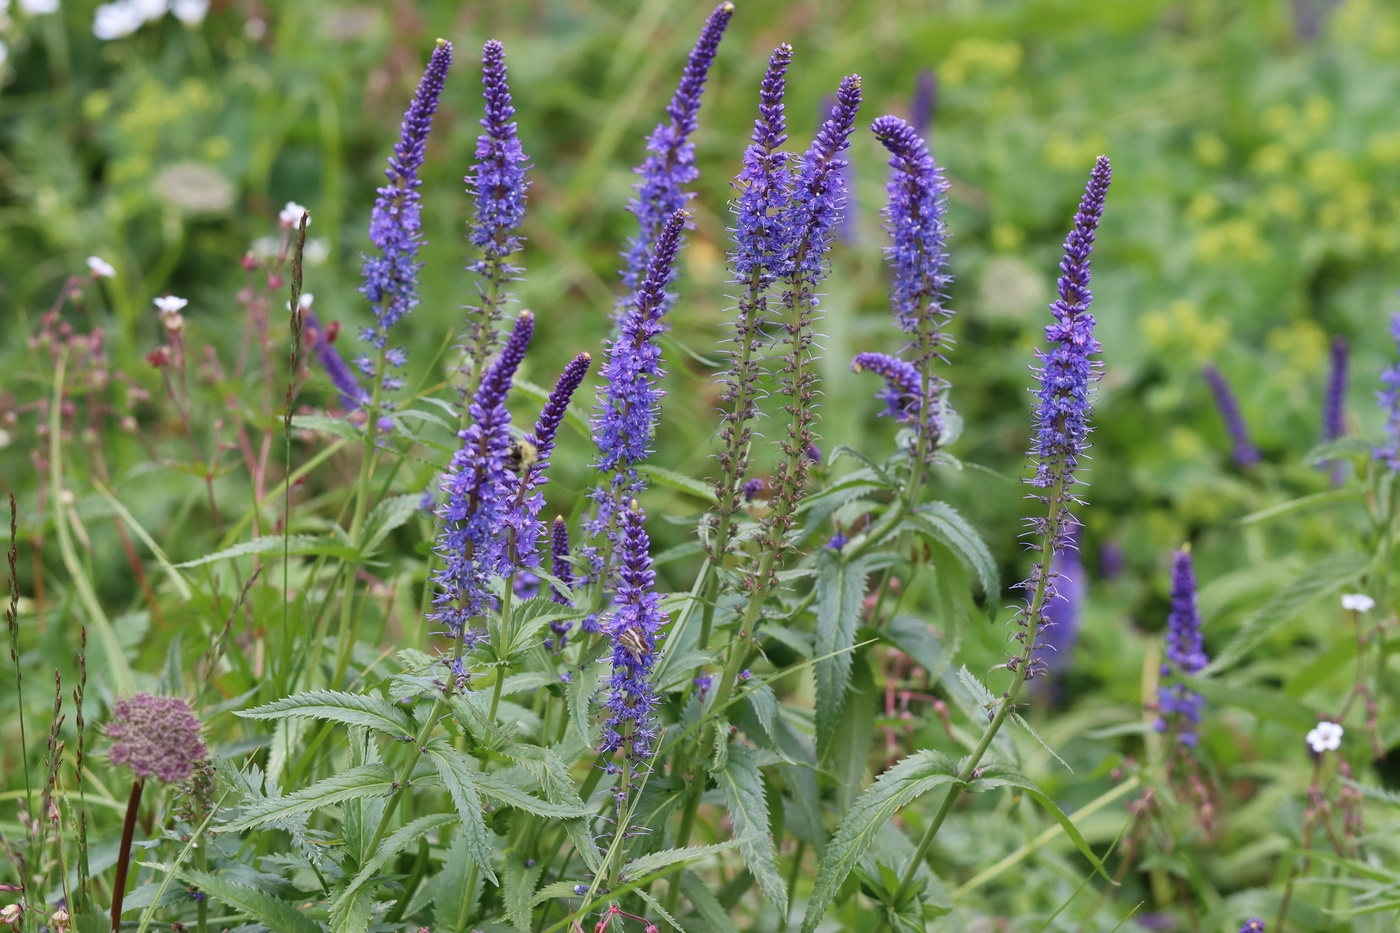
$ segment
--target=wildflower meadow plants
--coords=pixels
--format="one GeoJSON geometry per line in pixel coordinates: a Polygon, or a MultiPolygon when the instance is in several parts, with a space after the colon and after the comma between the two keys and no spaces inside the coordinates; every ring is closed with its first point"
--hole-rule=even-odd
{"type": "MultiPolygon", "coordinates": [[[[487,40],[480,55],[484,114],[470,171],[463,316],[430,363],[399,342],[419,304],[425,217],[443,203],[422,182],[436,115],[458,87],[462,56],[442,39],[431,50],[372,209],[360,277],[366,325],[357,343],[310,293],[305,259],[312,211],[291,202],[277,216],[276,249],[240,260],[248,282],[225,309],[153,294],[141,371],[114,366],[95,300],[119,268],[94,255],[36,323],[24,399],[5,400],[6,431],[28,432],[38,499],[10,501],[8,638],[14,679],[15,815],[0,822],[0,922],[15,930],[552,931],[1115,930],[1138,917],[1156,929],[1265,931],[1392,929],[1400,902],[1387,750],[1394,748],[1398,366],[1386,372],[1379,398],[1391,435],[1377,443],[1347,433],[1345,344],[1337,342],[1321,445],[1306,455],[1336,486],[1269,504],[1241,522],[1257,528],[1326,507],[1355,522],[1355,543],[1283,578],[1240,622],[1216,628],[1237,587],[1198,580],[1190,542],[1160,559],[1167,587],[1154,618],[1112,619],[1130,675],[1069,711],[1093,602],[1092,482],[1119,467],[1094,457],[1095,407],[1114,367],[1091,287],[1096,245],[1115,211],[1110,158],[1093,160],[1062,246],[1056,286],[1016,409],[1030,462],[1002,489],[1026,507],[1011,609],[996,556],[963,512],[961,474],[996,471],[961,461],[949,200],[953,188],[925,138],[934,85],[913,119],[863,113],[872,92],[859,75],[829,76],[835,95],[809,143],[791,144],[786,103],[789,72],[821,67],[784,43],[767,58],[747,147],[736,153],[726,255],[730,316],[713,347],[687,348],[669,331],[690,300],[681,271],[698,217],[696,141],[706,89],[741,13],[726,1],[707,18],[637,172],[610,339],[548,360],[538,336],[568,329],[558,307],[522,308],[512,291],[546,257],[526,240],[531,160],[517,131],[532,109],[510,91],[508,46],[487,40]],[[860,142],[882,146],[889,319],[868,348],[825,367],[824,321],[838,320],[839,232],[860,142]],[[667,397],[664,378],[677,367],[697,368],[712,388],[713,454],[701,476],[673,471],[657,438],[691,400],[667,397]],[[826,434],[823,375],[851,368],[872,417],[857,437],[826,434]],[[129,598],[115,606],[95,558],[111,541],[129,598]],[[243,319],[242,344],[222,346],[204,331],[211,313],[243,319]],[[124,492],[155,478],[160,507],[131,507],[124,492]],[[38,727],[33,694],[53,682],[52,718],[38,727]],[[54,651],[72,657],[71,671],[34,678],[54,651]],[[1287,627],[1304,609],[1317,618],[1302,639],[1287,627]]],[[[1223,374],[1205,367],[1244,475],[1267,472],[1223,374]]]]}

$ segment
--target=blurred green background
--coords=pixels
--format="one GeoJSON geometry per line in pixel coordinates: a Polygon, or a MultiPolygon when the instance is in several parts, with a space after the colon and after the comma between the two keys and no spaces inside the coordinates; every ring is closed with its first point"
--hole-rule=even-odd
{"type": "MultiPolygon", "coordinates": [[[[1328,488],[1327,475],[1299,462],[1319,438],[1328,343],[1337,334],[1353,341],[1350,430],[1378,439],[1383,419],[1373,400],[1379,369],[1394,357],[1385,321],[1395,309],[1400,181],[1400,6],[1381,0],[989,0],[739,3],[710,80],[697,139],[702,172],[672,336],[701,356],[711,355],[727,312],[724,260],[727,205],[768,52],[781,40],[796,46],[788,103],[794,149],[806,147],[825,97],[849,71],[864,76],[865,117],[907,112],[921,70],[938,75],[931,146],[950,177],[952,398],[967,424],[953,452],[988,469],[947,472],[941,496],[963,508],[995,548],[1008,581],[1023,576],[1018,547],[1032,352],[1047,316],[1061,243],[1094,156],[1109,153],[1116,173],[1095,257],[1095,297],[1106,364],[1083,518],[1092,594],[1082,675],[1106,680],[1123,659],[1123,621],[1161,627],[1169,551],[1193,539],[1211,626],[1274,584],[1286,554],[1296,568],[1351,532],[1336,521],[1242,528],[1235,519],[1287,498],[1328,488]],[[1239,472],[1199,367],[1211,360],[1232,380],[1264,464],[1239,472]],[[1098,557],[1112,547],[1125,552],[1127,573],[1100,588],[1098,557]]],[[[158,342],[151,298],[167,291],[190,299],[189,326],[234,341],[243,323],[234,297],[246,280],[238,258],[276,232],[276,212],[290,199],[313,210],[306,285],[322,318],[343,320],[350,339],[369,318],[356,289],[370,206],[408,97],[436,36],[452,39],[458,54],[424,169],[423,303],[400,327],[415,385],[442,379],[442,345],[472,293],[463,230],[472,205],[463,191],[480,115],[478,49],[487,37],[505,41],[521,136],[534,163],[520,299],[541,321],[525,377],[544,384],[578,349],[601,350],[616,289],[618,252],[635,224],[624,208],[646,135],[658,120],[709,3],[539,0],[509,4],[218,1],[197,27],[166,16],[115,42],[93,36],[94,4],[64,0],[58,12],[31,16],[16,4],[0,32],[9,54],[0,81],[0,309],[8,326],[0,351],[0,406],[14,414],[0,459],[5,484],[33,503],[34,389],[25,337],[89,254],[114,263],[119,275],[86,292],[78,318],[106,328],[114,366],[155,387],[144,353],[158,342]]],[[[893,444],[893,426],[874,419],[873,379],[846,371],[856,349],[893,347],[881,265],[884,152],[865,131],[853,142],[854,218],[837,245],[826,305],[824,437],[878,452],[893,444]]],[[[658,463],[693,474],[706,472],[713,428],[711,370],[673,345],[658,463]]],[[[585,449],[575,442],[551,488],[551,508],[567,511],[587,481],[585,449]]],[[[140,468],[139,446],[109,438],[118,478],[140,468]]],[[[207,552],[213,540],[172,542],[176,557],[207,552]]],[[[686,539],[688,524],[656,531],[662,546],[686,539]]],[[[124,567],[115,552],[104,582],[121,587],[124,567]]]]}

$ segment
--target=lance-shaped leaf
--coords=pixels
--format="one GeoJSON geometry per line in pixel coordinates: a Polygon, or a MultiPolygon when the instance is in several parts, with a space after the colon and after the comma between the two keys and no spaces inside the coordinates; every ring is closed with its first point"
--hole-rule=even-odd
{"type": "Polygon", "coordinates": [[[835,732],[835,723],[843,705],[850,683],[852,654],[869,567],[867,560],[857,560],[844,565],[832,552],[823,552],[818,559],[818,574],[816,585],[816,728],[819,750],[824,751],[835,732]]]}
{"type": "Polygon", "coordinates": [[[272,930],[288,933],[323,933],[320,925],[302,913],[297,906],[275,895],[223,879],[208,873],[192,869],[181,869],[178,874],[186,882],[193,885],[203,893],[215,898],[239,913],[272,930]]]}
{"type": "Polygon", "coordinates": [[[393,789],[394,776],[386,765],[375,763],[355,767],[287,795],[260,800],[246,807],[239,819],[220,827],[221,832],[241,831],[269,822],[316,810],[347,800],[388,795],[393,789]]]}
{"type": "Polygon", "coordinates": [[[486,878],[494,884],[497,880],[491,864],[492,848],[489,832],[485,824],[483,808],[476,784],[481,775],[466,756],[436,739],[427,749],[427,753],[448,790],[460,818],[468,856],[478,867],[486,878]]]}
{"type": "Polygon", "coordinates": [[[1100,860],[1094,853],[1073,821],[1036,785],[1026,776],[1008,767],[993,764],[980,769],[968,786],[969,792],[977,792],[1005,786],[1014,787],[1024,792],[1049,813],[1060,825],[1066,834],[1100,875],[1111,884],[1116,884],[1107,874],[1100,860]]]}
{"type": "Polygon", "coordinates": [[[781,915],[787,915],[787,891],[777,865],[777,853],[770,834],[769,813],[762,779],[754,751],[743,745],[731,744],[724,764],[716,776],[733,828],[734,836],[738,838],[740,852],[763,893],[775,906],[781,915]]]}
{"type": "Polygon", "coordinates": [[[377,697],[327,690],[320,690],[291,696],[238,713],[243,718],[262,720],[278,720],[294,718],[312,718],[365,727],[396,738],[416,734],[417,728],[405,710],[377,697]]]}

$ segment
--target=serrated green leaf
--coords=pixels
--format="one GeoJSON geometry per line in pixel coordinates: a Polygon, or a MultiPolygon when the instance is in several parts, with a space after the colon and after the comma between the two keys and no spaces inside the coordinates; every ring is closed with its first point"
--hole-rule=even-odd
{"type": "Polygon", "coordinates": [[[1116,884],[1107,874],[1102,864],[1087,843],[1076,825],[1045,793],[1026,776],[1010,768],[994,764],[982,768],[968,786],[969,791],[974,792],[1004,786],[1013,786],[1023,791],[1048,812],[1060,825],[1068,837],[1102,877],[1111,884],[1116,884]]]}
{"type": "Polygon", "coordinates": [[[297,906],[277,896],[194,869],[181,869],[178,874],[186,883],[195,885],[202,892],[217,899],[241,914],[278,933],[322,933],[322,927],[300,911],[297,906]]]}
{"type": "Polygon", "coordinates": [[[528,867],[517,859],[513,859],[507,863],[503,873],[505,878],[502,888],[507,920],[522,933],[530,933],[530,901],[544,869],[543,864],[537,863],[528,867]]]}
{"type": "Polygon", "coordinates": [[[907,757],[879,777],[861,796],[846,814],[831,840],[821,861],[801,929],[803,933],[812,933],[834,899],[838,889],[870,846],[879,830],[899,808],[937,787],[954,783],[957,777],[957,767],[952,760],[937,751],[926,750],[907,757]]]}
{"type": "Polygon", "coordinates": [[[381,841],[376,849],[365,861],[359,871],[333,899],[331,910],[333,915],[345,906],[343,902],[356,895],[368,879],[378,872],[384,863],[427,832],[458,820],[458,814],[429,814],[411,821],[381,841]]]}
{"type": "Polygon", "coordinates": [[[692,872],[686,871],[682,875],[680,883],[683,894],[691,904],[696,914],[708,924],[712,933],[738,933],[737,928],[727,912],[704,881],[692,872]]]}
{"type": "Polygon", "coordinates": [[[394,778],[389,768],[382,764],[369,764],[352,768],[288,795],[263,799],[247,806],[240,818],[219,828],[221,832],[238,832],[272,821],[314,811],[346,800],[387,795],[391,792],[394,778]]]}
{"type": "Polygon", "coordinates": [[[976,575],[982,591],[986,594],[996,594],[1001,592],[995,560],[977,530],[951,506],[941,501],[935,501],[920,506],[910,519],[916,529],[949,547],[963,564],[976,575]]]}
{"type": "Polygon", "coordinates": [[[1395,806],[1400,807],[1400,792],[1365,784],[1349,778],[1342,778],[1341,782],[1369,798],[1395,806]]]}
{"type": "Polygon", "coordinates": [[[629,883],[641,884],[652,875],[671,865],[679,863],[688,863],[712,854],[734,848],[739,845],[740,840],[733,839],[717,844],[671,849],[644,855],[627,864],[626,869],[626,879],[629,883]]]}
{"type": "Polygon", "coordinates": [[[820,754],[824,752],[835,732],[834,727],[849,688],[853,646],[860,621],[860,611],[866,588],[868,563],[862,558],[845,565],[834,552],[824,551],[818,556],[815,609],[816,616],[815,663],[816,693],[816,732],[820,754]]]}
{"type": "MultiPolygon", "coordinates": [[[[971,723],[980,729],[988,723],[999,700],[964,666],[959,669],[957,678],[950,678],[945,684],[951,697],[971,723]]],[[[1017,761],[1016,750],[1008,732],[999,731],[993,739],[992,750],[999,756],[1008,761],[1017,761]]]]}
{"type": "Polygon", "coordinates": [[[427,753],[447,788],[460,817],[469,857],[487,879],[494,884],[497,880],[491,864],[492,850],[489,831],[485,824],[483,806],[476,786],[481,774],[461,752],[435,740],[428,746],[427,753]]]}
{"type": "Polygon", "coordinates": [[[1370,562],[1368,556],[1359,552],[1341,552],[1322,559],[1305,571],[1246,620],[1226,647],[1204,670],[1207,675],[1216,674],[1231,667],[1261,643],[1278,627],[1296,617],[1308,604],[1325,595],[1340,589],[1365,571],[1370,562]]]}
{"type": "Polygon", "coordinates": [[[353,560],[359,556],[357,550],[348,544],[336,542],[326,537],[300,534],[287,536],[263,536],[202,557],[175,565],[179,568],[193,567],[241,556],[260,554],[288,554],[297,556],[320,555],[335,557],[345,560],[353,560]]]}
{"type": "Polygon", "coordinates": [[[473,775],[477,786],[483,794],[501,804],[519,809],[550,819],[574,819],[590,815],[591,811],[580,803],[554,803],[543,800],[528,793],[495,774],[484,772],[474,772],[473,775]]]}
{"type": "Polygon", "coordinates": [[[388,536],[395,530],[403,525],[418,512],[422,503],[422,496],[418,494],[391,497],[378,503],[370,512],[365,521],[364,543],[362,547],[362,553],[367,556],[372,555],[388,536]]]}
{"type": "Polygon", "coordinates": [[[740,839],[740,852],[763,893],[783,916],[787,910],[787,890],[778,868],[776,849],[770,834],[769,815],[764,785],[754,752],[746,746],[735,744],[730,747],[725,764],[716,776],[736,838],[740,839]]]}
{"type": "Polygon", "coordinates": [[[684,929],[659,901],[644,889],[637,889],[637,893],[648,906],[652,913],[658,916],[674,930],[680,933],[685,933],[684,929]]]}
{"type": "Polygon", "coordinates": [[[237,713],[240,717],[259,720],[276,720],[294,718],[310,718],[337,722],[348,725],[365,727],[396,738],[414,734],[416,729],[407,712],[377,697],[326,690],[319,690],[291,696],[237,713]]]}

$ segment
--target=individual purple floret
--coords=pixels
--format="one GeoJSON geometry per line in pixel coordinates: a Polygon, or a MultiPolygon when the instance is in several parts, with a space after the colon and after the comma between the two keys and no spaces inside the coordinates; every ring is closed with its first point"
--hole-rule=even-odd
{"type": "MultiPolygon", "coordinates": [[[[1400,470],[1400,364],[1395,364],[1383,370],[1381,374],[1382,389],[1378,391],[1377,396],[1379,403],[1387,418],[1387,443],[1375,451],[1376,458],[1384,463],[1392,472],[1400,470]]],[[[1400,349],[1400,311],[1391,317],[1391,335],[1400,349]]]]}
{"type": "MultiPolygon", "coordinates": [[[[1106,156],[1098,157],[1065,244],[1058,282],[1058,299],[1050,305],[1056,321],[1045,328],[1046,340],[1053,346],[1048,352],[1038,351],[1041,387],[1036,391],[1038,402],[1033,422],[1037,431],[1031,454],[1037,470],[1029,484],[1042,489],[1057,487],[1066,492],[1077,482],[1074,475],[1086,446],[1091,408],[1091,385],[1098,377],[1101,365],[1090,358],[1101,349],[1093,331],[1095,320],[1089,309],[1092,296],[1090,289],[1090,257],[1111,176],[1111,166],[1106,156]]],[[[1057,549],[1063,547],[1068,538],[1062,528],[1051,545],[1057,549]]]]}
{"type": "Polygon", "coordinates": [[[521,269],[511,259],[521,248],[523,239],[518,232],[525,214],[528,158],[523,150],[513,118],[515,113],[508,84],[504,46],[492,39],[482,47],[482,74],[485,115],[480,122],[485,131],[478,136],[473,173],[464,179],[475,200],[475,212],[469,228],[470,241],[481,254],[467,266],[479,276],[477,305],[472,311],[466,343],[473,373],[478,374],[497,343],[495,325],[500,315],[508,283],[520,275],[521,269]]]}
{"type": "Polygon", "coordinates": [[[909,124],[919,138],[926,140],[930,138],[930,130],[936,114],[938,94],[938,84],[936,75],[933,70],[926,68],[920,70],[917,79],[915,94],[909,110],[909,124]]]}
{"type": "Polygon", "coordinates": [[[489,587],[493,578],[507,575],[513,571],[500,525],[518,479],[507,468],[511,451],[510,418],[505,402],[515,372],[523,358],[534,328],[534,315],[523,310],[498,360],[488,371],[469,408],[472,423],[458,434],[464,442],[449,464],[447,481],[442,485],[447,497],[437,513],[442,526],[436,547],[446,566],[435,575],[438,589],[431,618],[442,623],[447,634],[463,638],[469,630],[469,622],[495,606],[496,600],[489,587]]]}
{"type": "Polygon", "coordinates": [[[519,445],[518,479],[514,503],[502,520],[502,528],[511,530],[517,560],[523,565],[533,563],[544,528],[538,516],[544,505],[544,495],[536,490],[543,483],[558,430],[567,412],[569,404],[591,365],[591,355],[585,352],[580,354],[566,366],[548,398],[532,431],[519,445]]]}
{"type": "Polygon", "coordinates": [[[593,437],[599,453],[595,465],[602,475],[590,494],[596,509],[587,529],[591,536],[608,533],[615,549],[617,528],[613,517],[622,502],[628,501],[642,485],[634,466],[650,453],[662,393],[657,384],[663,375],[661,351],[655,340],[661,331],[666,289],[674,274],[674,266],[686,217],[685,211],[674,212],[661,234],[646,277],[638,289],[635,301],[622,317],[619,335],[610,343],[602,371],[603,383],[599,395],[593,437]]]}
{"type": "Polygon", "coordinates": [[[1166,660],[1161,669],[1163,684],[1159,688],[1159,717],[1154,727],[1159,731],[1166,731],[1171,720],[1178,724],[1178,739],[1188,746],[1196,743],[1195,727],[1200,721],[1205,699],[1175,679],[1183,674],[1193,675],[1205,668],[1209,661],[1204,649],[1200,618],[1196,604],[1196,584],[1190,549],[1185,547],[1175,553],[1172,571],[1171,606],[1167,622],[1166,646],[1166,660]]]}
{"type": "Polygon", "coordinates": [[[606,753],[622,748],[634,764],[644,764],[651,756],[657,732],[652,713],[659,701],[650,678],[656,657],[656,644],[666,620],[660,609],[660,597],[655,592],[649,540],[644,527],[645,515],[634,500],[622,513],[619,556],[620,580],[615,599],[617,608],[606,629],[612,643],[612,674],[604,707],[608,714],[599,748],[606,753]]]}
{"type": "MultiPolygon", "coordinates": [[[[619,317],[625,315],[635,299],[630,295],[639,289],[651,265],[652,253],[670,218],[685,207],[692,194],[683,187],[699,178],[691,137],[697,126],[698,113],[709,70],[734,9],[732,2],[723,2],[713,10],[691,52],[676,91],[666,110],[671,122],[659,124],[648,139],[646,148],[650,154],[635,171],[641,177],[628,208],[638,219],[640,231],[629,243],[621,276],[629,295],[619,306],[619,317]]],[[[659,313],[664,314],[674,301],[674,295],[665,293],[659,313]]]]}
{"type": "MultiPolygon", "coordinates": [[[[375,308],[376,322],[361,335],[375,348],[385,352],[388,330],[417,304],[417,275],[421,264],[415,260],[421,241],[419,171],[424,157],[426,141],[451,62],[452,45],[439,39],[403,121],[401,134],[386,172],[388,184],[380,188],[371,217],[369,236],[379,255],[363,257],[361,292],[375,308]]],[[[399,388],[403,381],[389,373],[382,373],[380,382],[387,391],[399,388]]],[[[363,375],[373,378],[376,363],[364,356],[357,361],[363,375]]],[[[392,369],[402,366],[403,353],[399,351],[387,358],[392,369]]]]}
{"type": "Polygon", "coordinates": [[[852,371],[859,373],[867,369],[883,377],[886,385],[885,390],[878,397],[886,403],[886,409],[880,413],[894,418],[902,423],[918,424],[920,381],[919,373],[910,363],[888,354],[873,352],[861,352],[854,357],[851,364],[852,371]]]}
{"type": "Polygon", "coordinates": [[[1266,933],[1266,925],[1263,920],[1256,918],[1250,918],[1241,928],[1239,933],[1266,933]]]}
{"type": "Polygon", "coordinates": [[[140,693],[118,700],[112,706],[112,717],[105,729],[106,735],[114,741],[109,757],[113,764],[130,766],[138,778],[154,777],[165,782],[174,783],[188,780],[196,764],[208,756],[207,748],[200,734],[200,723],[187,701],[182,698],[140,693]]]}
{"type": "Polygon", "coordinates": [[[1261,455],[1250,439],[1249,435],[1235,396],[1223,374],[1212,364],[1206,364],[1202,369],[1202,374],[1209,385],[1233,446],[1232,459],[1236,466],[1242,469],[1250,467],[1261,461],[1261,455]]]}

